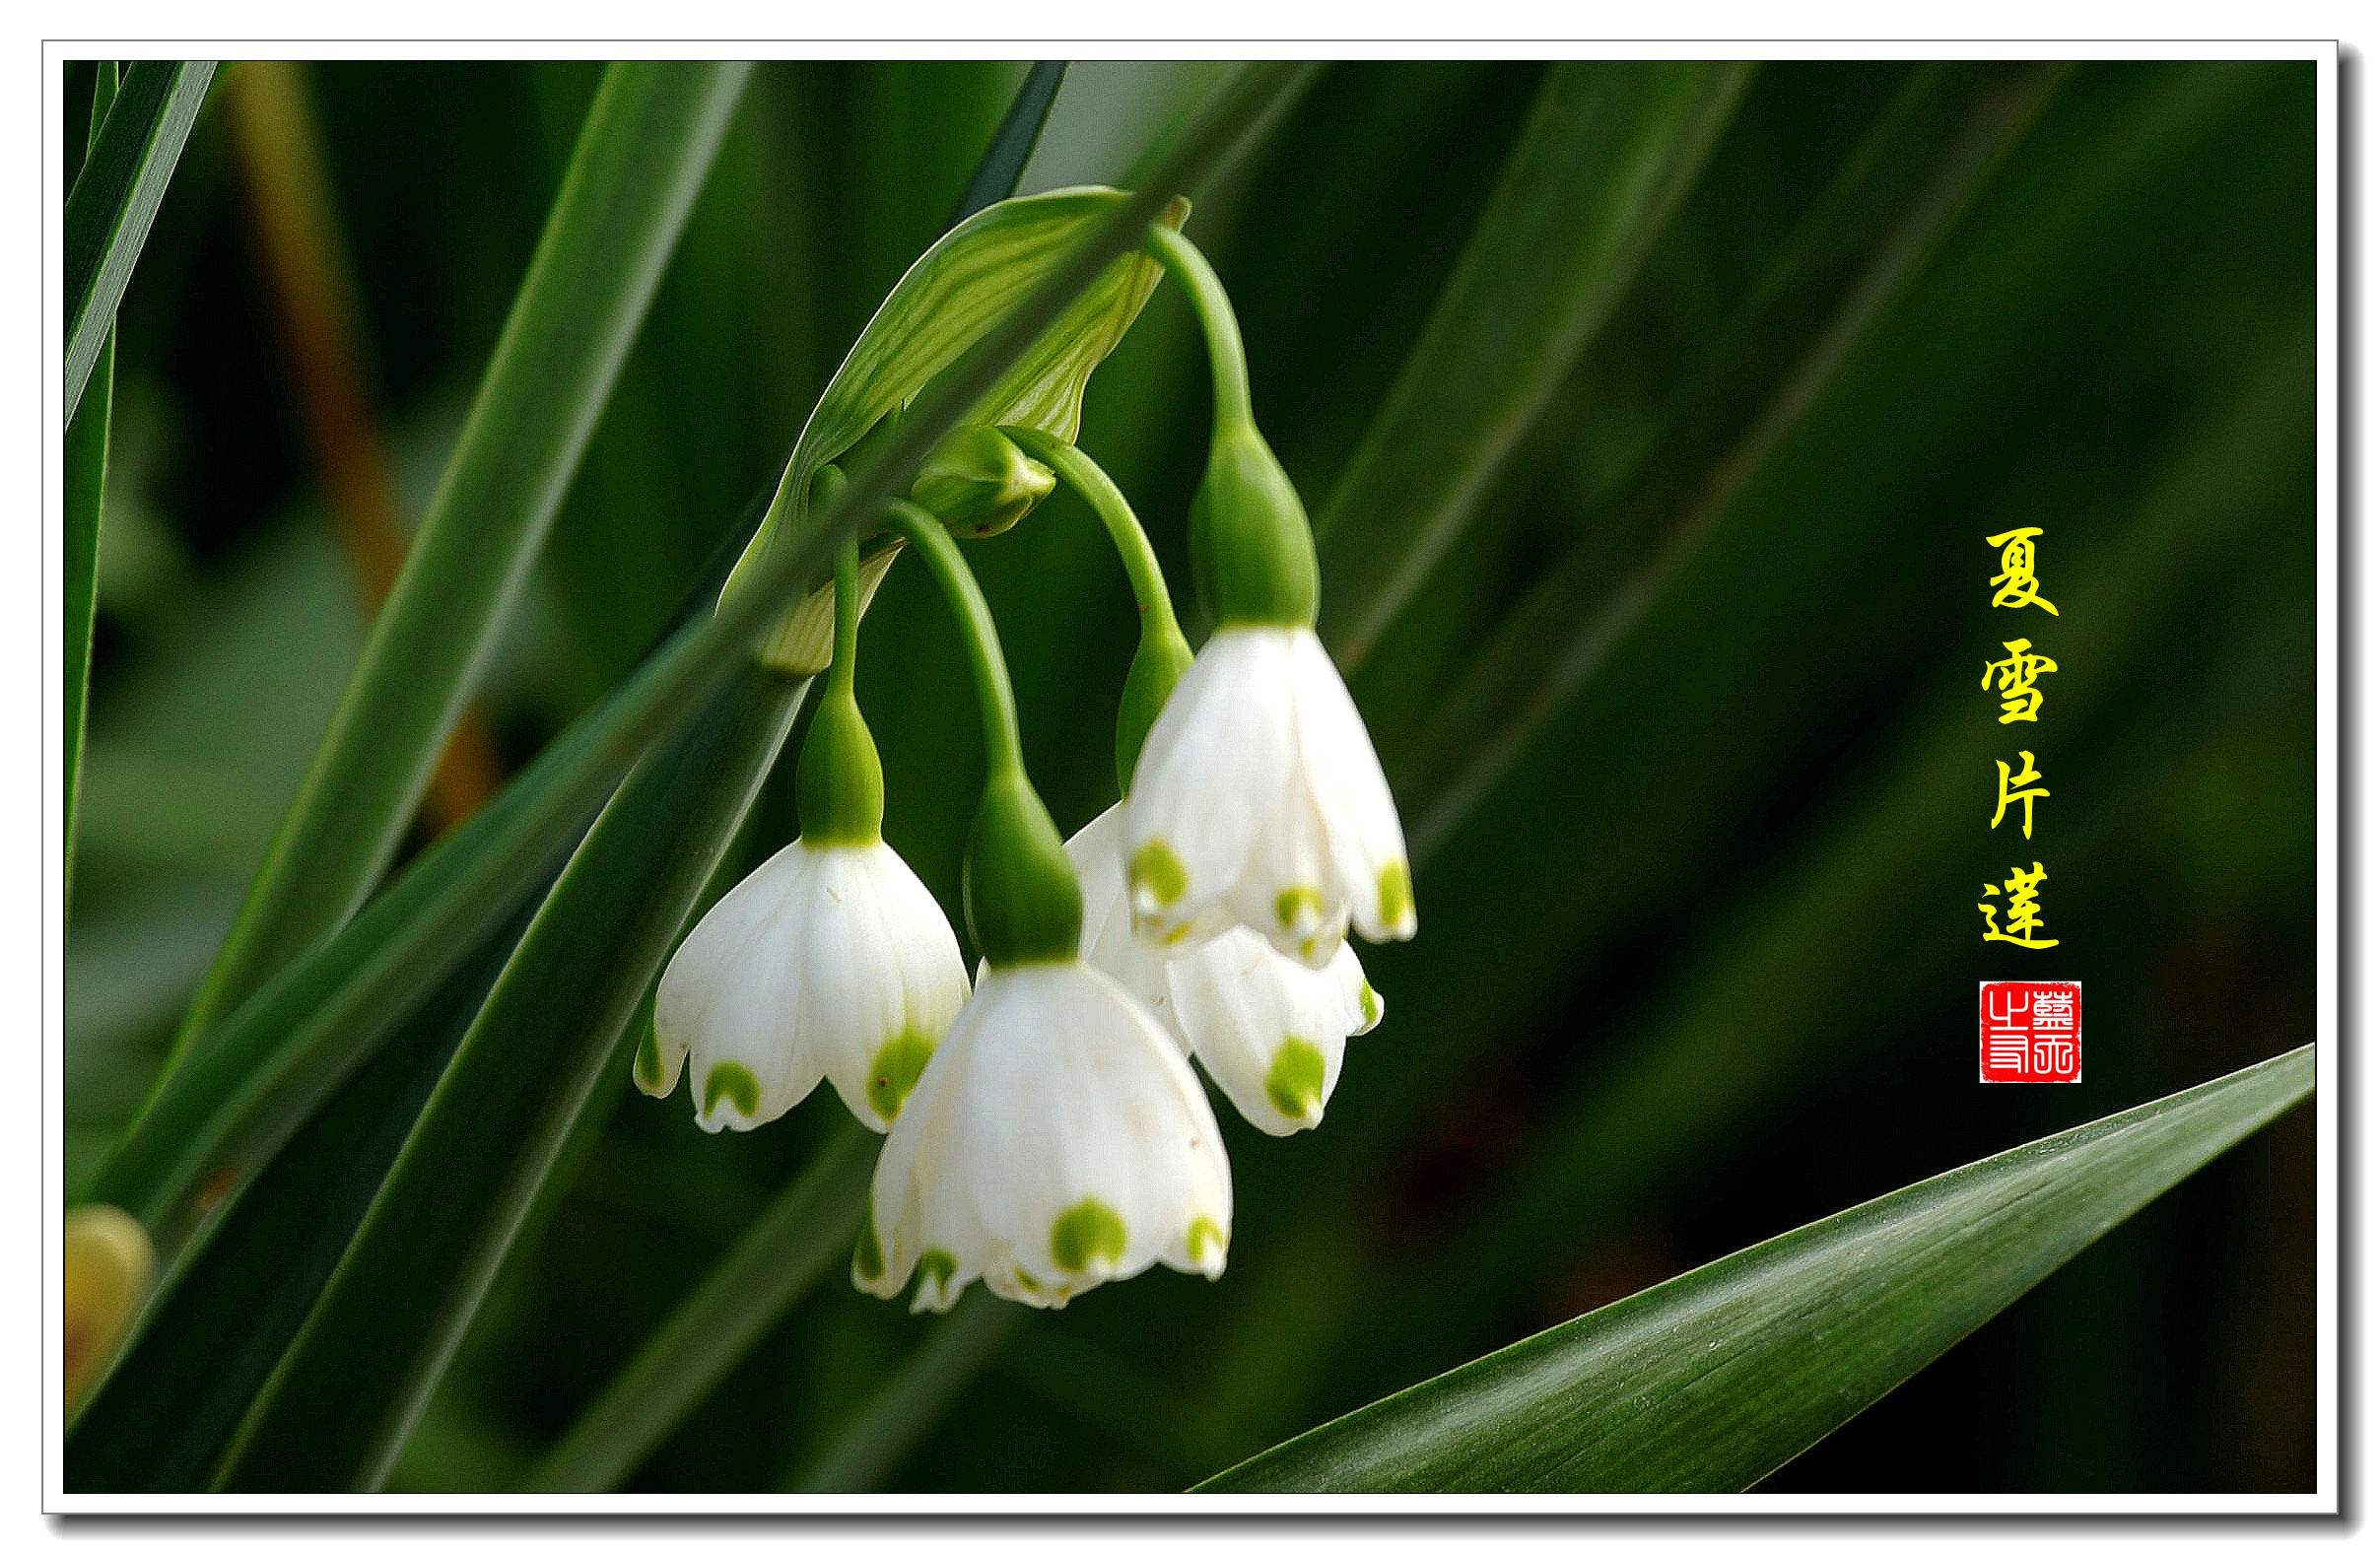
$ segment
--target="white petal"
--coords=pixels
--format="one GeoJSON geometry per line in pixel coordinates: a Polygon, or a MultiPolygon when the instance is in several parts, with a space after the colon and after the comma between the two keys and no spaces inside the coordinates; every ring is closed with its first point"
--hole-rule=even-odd
{"type": "Polygon", "coordinates": [[[815,1047],[827,1076],[855,1117],[878,1132],[888,1128],[936,1043],[951,1024],[968,993],[970,983],[954,932],[931,894],[891,847],[880,845],[827,849],[816,879],[818,923],[810,939],[798,1038],[815,1047]]]}
{"type": "Polygon", "coordinates": [[[1259,932],[1279,952],[1317,971],[1329,964],[1344,939],[1350,911],[1331,859],[1322,821],[1302,783],[1292,783],[1262,831],[1229,899],[1234,920],[1259,932]]]}
{"type": "Polygon", "coordinates": [[[1120,985],[1079,962],[990,971],[954,1023],[880,1155],[869,1213],[883,1262],[873,1277],[854,1266],[855,1283],[880,1296],[896,1293],[913,1266],[917,1271],[916,1309],[947,1309],[968,1281],[981,1277],[997,1295],[1052,1307],[1107,1279],[1128,1277],[1158,1260],[1211,1274],[1219,1270],[1229,1233],[1230,1185],[1220,1136],[1197,1081],[1169,1038],[1120,985]]]}
{"type": "Polygon", "coordinates": [[[1394,803],[1364,723],[1321,642],[1310,632],[1300,632],[1291,652],[1301,774],[1327,838],[1328,850],[1357,930],[1373,942],[1410,938],[1416,927],[1405,845],[1394,803]]]}
{"type": "Polygon", "coordinates": [[[929,892],[888,846],[816,846],[797,841],[772,857],[720,900],[680,946],[655,992],[655,1044],[666,1064],[675,1050],[689,1054],[698,1122],[708,1130],[747,1129],[777,1118],[829,1076],[855,1116],[880,1132],[967,993],[967,979],[954,934],[929,892]]]}
{"type": "Polygon", "coordinates": [[[1238,879],[1264,824],[1292,780],[1296,760],[1290,671],[1295,633],[1281,628],[1234,628],[1219,630],[1199,653],[1162,709],[1141,753],[1126,805],[1124,848],[1136,930],[1152,943],[1173,949],[1191,937],[1238,879]]]}
{"type": "Polygon", "coordinates": [[[853,1283],[864,1292],[888,1299],[899,1296],[928,1246],[925,1235],[922,1193],[944,1168],[949,1152],[951,1096],[965,1085],[976,1008],[971,1000],[947,1032],[885,1139],[873,1173],[867,1207],[874,1248],[864,1239],[852,1269],[853,1283]],[[878,1268],[871,1274],[865,1266],[871,1249],[878,1268]]]}
{"type": "Polygon", "coordinates": [[[1318,1124],[1339,1075],[1346,1039],[1375,1025],[1380,1009],[1351,949],[1342,945],[1327,967],[1318,972],[1275,952],[1261,936],[1243,928],[1168,965],[1177,1008],[1200,1064],[1251,1124],[1278,1137],[1318,1124]]]}
{"type": "Polygon", "coordinates": [[[1116,980],[1157,1016],[1160,1026],[1187,1051],[1187,1045],[1170,1012],[1170,990],[1164,973],[1165,957],[1141,943],[1133,933],[1125,886],[1122,805],[1111,805],[1063,845],[1082,888],[1084,912],[1079,952],[1083,961],[1116,980]]]}
{"type": "Polygon", "coordinates": [[[724,1126],[742,1130],[776,1118],[809,1093],[825,1070],[812,1054],[796,1051],[788,1012],[799,996],[801,961],[797,943],[810,916],[805,908],[818,852],[796,842],[779,851],[719,900],[679,947],[655,991],[655,1033],[664,1052],[681,1046],[692,1054],[692,1095],[700,1124],[710,1132],[724,1126]],[[742,1072],[720,1074],[726,1063],[742,1072]]]}

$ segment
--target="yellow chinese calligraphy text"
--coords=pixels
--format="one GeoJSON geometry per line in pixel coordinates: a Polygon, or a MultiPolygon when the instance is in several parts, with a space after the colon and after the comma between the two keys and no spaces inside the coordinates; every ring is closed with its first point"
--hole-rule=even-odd
{"type": "MultiPolygon", "coordinates": [[[[1997,909],[1988,902],[1978,902],[1978,910],[1985,916],[1987,925],[1982,937],[1987,942],[2006,942],[2033,949],[2052,947],[2060,943],[2057,939],[2035,937],[2044,927],[2040,920],[2041,908],[2035,897],[2046,876],[2045,867],[2037,860],[2030,869],[2013,869],[2006,884],[2009,918],[2005,931],[2001,928],[1997,909]]],[[[2001,896],[2001,888],[1987,883],[1983,890],[1987,897],[2001,896]]]]}
{"type": "Polygon", "coordinates": [[[2050,795],[2050,789],[2028,785],[2040,779],[2041,774],[2036,770],[2032,751],[2019,751],[2022,768],[2013,774],[2006,762],[1995,761],[2000,779],[1999,801],[1990,828],[1996,830],[2011,802],[2023,805],[2022,834],[2029,840],[2032,834],[2033,816],[2032,805],[2035,800],[2050,795]]]}
{"type": "Polygon", "coordinates": [[[1997,608],[2019,608],[2029,604],[2038,606],[2054,616],[2059,613],[2055,604],[2039,595],[2036,574],[2036,549],[2032,538],[2044,532],[2040,527],[2020,527],[1987,538],[1987,544],[2001,550],[2001,572],[1990,580],[1999,587],[1991,603],[1997,608]]]}
{"type": "Polygon", "coordinates": [[[2037,722],[2043,695],[2034,682],[2039,675],[2056,672],[2058,665],[2046,656],[2032,653],[2030,640],[2020,638],[2002,643],[2011,656],[2006,659],[1988,662],[1981,686],[1991,688],[1996,672],[2004,702],[2000,722],[2006,724],[2020,720],[2037,722]]]}

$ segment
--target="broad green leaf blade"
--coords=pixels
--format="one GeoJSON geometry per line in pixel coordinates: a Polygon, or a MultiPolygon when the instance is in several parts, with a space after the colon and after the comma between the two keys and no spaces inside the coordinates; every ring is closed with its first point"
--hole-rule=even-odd
{"type": "Polygon", "coordinates": [[[523,1487],[535,1492],[590,1493],[614,1490],[670,1431],[826,1273],[843,1268],[857,1236],[874,1142],[852,1126],[797,1177],[585,1410],[523,1487]]]}
{"type": "Polygon", "coordinates": [[[752,667],[683,740],[652,754],[623,785],[556,883],[445,1071],[323,1295],[243,1424],[221,1481],[230,1489],[375,1488],[438,1378],[595,1083],[613,1060],[621,1033],[777,757],[809,682],[752,667]]]}
{"type": "Polygon", "coordinates": [[[2210,1083],[1950,1172],[1726,1257],[1405,1390],[1276,1447],[1197,1486],[1203,1492],[1723,1492],[1746,1489],[1899,1385],[2135,1211],[2314,1090],[2316,1050],[2309,1045],[2210,1083]]]}
{"type": "MultiPolygon", "coordinates": [[[[62,702],[64,726],[63,822],[63,894],[71,905],[78,792],[89,705],[89,673],[97,601],[97,568],[108,447],[114,349],[111,324],[94,364],[84,404],[70,415],[63,453],[63,574],[65,685],[62,702]]],[[[96,64],[90,138],[95,147],[116,89],[116,65],[110,60],[96,64]]]]}
{"type": "Polygon", "coordinates": [[[1411,355],[1315,523],[1326,586],[1321,630],[1343,664],[1359,663],[1438,560],[1457,542],[1478,497],[1627,288],[1730,117],[1754,67],[1732,62],[1564,62],[1553,66],[1465,250],[1411,355]]]}
{"type": "Polygon", "coordinates": [[[1265,64],[1247,70],[1152,176],[1033,294],[931,387],[893,433],[852,471],[849,486],[814,513],[810,530],[753,567],[748,589],[689,621],[620,690],[567,730],[487,808],[432,846],[346,927],[292,965],[163,1079],[156,1096],[95,1179],[87,1199],[119,1204],[142,1220],[167,1259],[182,1254],[262,1162],[467,952],[477,922],[510,910],[586,823],[639,753],[687,722],[783,612],[781,601],[909,482],[936,443],[1187,185],[1228,164],[1250,131],[1304,79],[1301,66],[1265,64]]]}
{"type": "Polygon", "coordinates": [[[183,1024],[185,1045],[356,912],[392,857],[578,462],[739,99],[749,65],[631,61],[610,66],[467,421],[395,585],[374,621],[360,663],[225,946],[183,1024]]]}
{"type": "Polygon", "coordinates": [[[65,305],[65,415],[73,421],[113,324],[117,306],[216,68],[213,61],[140,61],[129,68],[69,195],[62,218],[63,283],[65,305]]]}
{"type": "MultiPolygon", "coordinates": [[[[832,379],[796,442],[770,515],[727,587],[736,590],[749,570],[806,528],[810,487],[819,470],[850,449],[883,418],[908,406],[1021,299],[1029,294],[1129,197],[1111,189],[1072,189],[1000,202],[960,223],[915,262],[880,306],[832,379]]],[[[1079,430],[1081,400],[1089,375],[1126,331],[1158,280],[1156,262],[1136,252],[1117,258],[970,410],[964,420],[979,425],[1029,425],[1071,442],[1079,430]]],[[[1176,227],[1188,215],[1187,201],[1175,200],[1158,219],[1176,227]]]]}
{"type": "Polygon", "coordinates": [[[204,1491],[240,1420],[327,1281],[442,1071],[526,923],[522,912],[431,996],[269,1162],[253,1185],[227,1211],[223,1227],[153,1301],[147,1321],[115,1372],[73,1423],[66,1444],[66,1482],[71,1490],[109,1493],[204,1491]]]}

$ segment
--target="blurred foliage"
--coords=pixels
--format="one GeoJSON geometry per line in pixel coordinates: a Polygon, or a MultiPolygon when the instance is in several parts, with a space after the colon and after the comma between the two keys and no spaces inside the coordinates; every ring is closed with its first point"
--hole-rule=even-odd
{"type": "MultiPolygon", "coordinates": [[[[1272,1141],[1227,1117],[1239,1198],[1231,1273],[1215,1285],[1155,1272],[1049,1315],[936,1330],[829,1277],[627,1481],[632,1489],[1168,1490],[1406,1384],[1861,1199],[2296,1047],[2315,1027],[2314,66],[2098,62],[2066,69],[2015,116],[1925,248],[1827,355],[1802,354],[1766,435],[1645,485],[1716,369],[1763,353],[1753,303],[1920,65],[1764,65],[1637,272],[1482,493],[1469,525],[1351,682],[1394,777],[1461,769],[1436,716],[1549,568],[1592,579],[1543,658],[1585,653],[1509,768],[1400,795],[1419,838],[1420,937],[1364,956],[1389,1015],[1358,1044],[1321,1130],[1272,1141]],[[2082,980],[2091,992],[2080,1086],[1977,1086],[1972,982],[2007,975],[2082,980]],[[1982,885],[2038,856],[2055,951],[2028,957],[1976,938],[1982,885]],[[2038,728],[2003,729],[1976,675],[2023,628],[2059,661],[2038,728]],[[1989,609],[1986,534],[2037,524],[2055,621],[1989,609]],[[2033,748],[2051,786],[2029,847],[1989,830],[1994,759],[2033,748]],[[1629,507],[1644,489],[1722,492],[1705,515],[1629,507]]],[[[122,304],[67,995],[69,1190],[135,1109],[355,663],[368,606],[324,501],[222,115],[201,115],[122,304]]],[[[849,340],[946,217],[1024,67],[953,62],[761,65],[479,698],[501,763],[514,768],[625,672],[784,451],[849,340]]],[[[2314,1126],[2297,1112],[2146,1208],[1959,1348],[1767,1482],[1768,1490],[2306,1491],[2314,1473],[2314,1126]]],[[[1191,224],[1242,308],[1258,419],[1319,510],[1432,311],[1530,108],[1543,66],[1472,62],[1334,65],[1191,224]]],[[[534,243],[598,72],[579,64],[321,64],[303,71],[400,512],[421,512],[534,243]]],[[[512,1488],[838,1125],[817,1104],[755,1135],[701,1135],[680,1101],[647,1102],[617,1098],[507,1267],[390,1482],[413,1491],[512,1488]]],[[[1062,828],[1111,800],[1110,725],[1133,632],[1129,595],[1091,515],[1065,497],[973,554],[1011,649],[1030,762],[1062,828]]],[[[871,614],[860,690],[885,760],[889,837],[952,910],[978,754],[956,639],[918,569],[895,569],[871,614]]],[[[1182,589],[1185,507],[1204,453],[1204,375],[1181,299],[1165,289],[1091,387],[1082,441],[1133,497],[1182,589]]],[[[1119,182],[1215,77],[1212,66],[1087,63],[1070,72],[1023,188],[1119,182]]],[[[790,769],[774,777],[724,877],[791,837],[790,769]]],[[[1339,521],[1394,535],[1394,507],[1339,521]]]]}

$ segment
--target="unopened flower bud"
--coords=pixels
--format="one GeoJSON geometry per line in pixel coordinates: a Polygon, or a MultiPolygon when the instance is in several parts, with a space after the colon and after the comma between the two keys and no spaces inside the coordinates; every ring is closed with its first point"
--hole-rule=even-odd
{"type": "Polygon", "coordinates": [[[953,431],[927,459],[912,490],[912,500],[935,514],[950,531],[962,537],[986,537],[1009,529],[1054,488],[1054,471],[1026,455],[1007,438],[990,427],[973,426],[953,431]]]}

